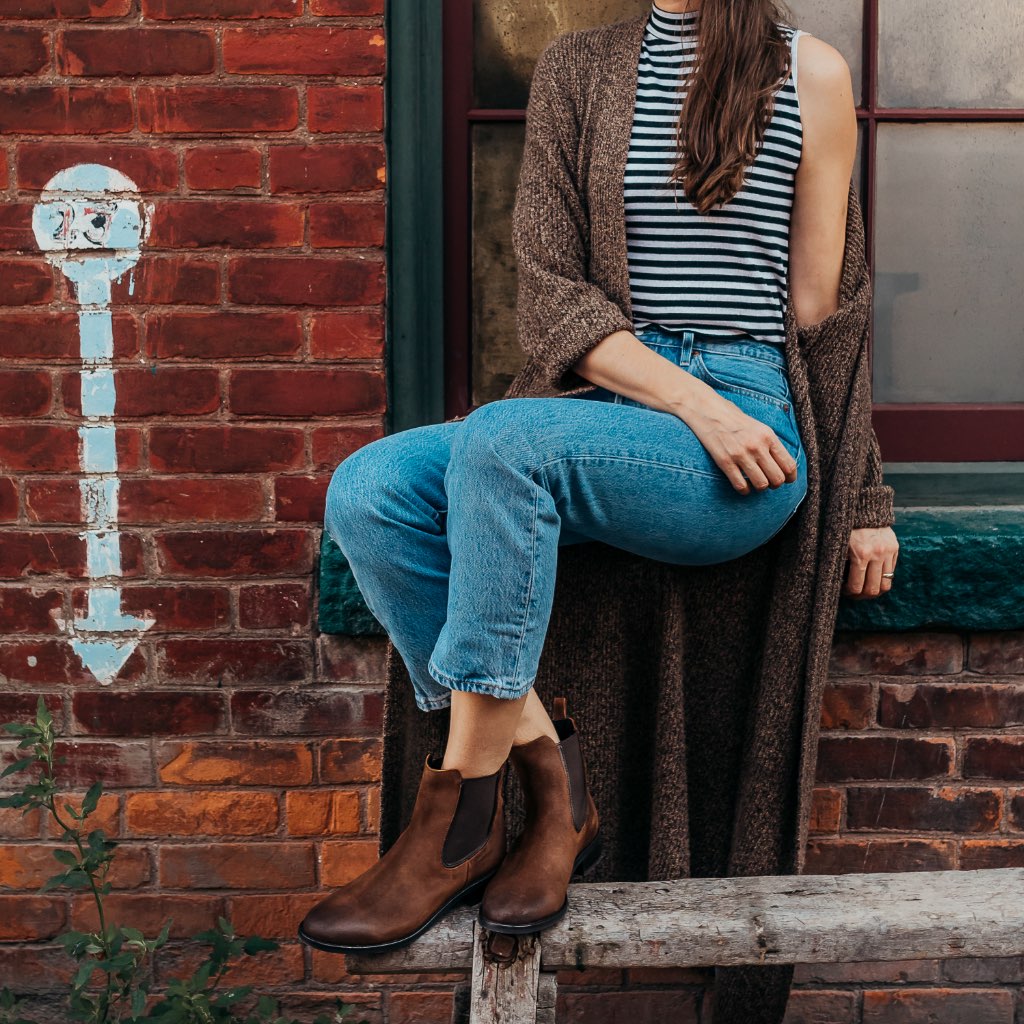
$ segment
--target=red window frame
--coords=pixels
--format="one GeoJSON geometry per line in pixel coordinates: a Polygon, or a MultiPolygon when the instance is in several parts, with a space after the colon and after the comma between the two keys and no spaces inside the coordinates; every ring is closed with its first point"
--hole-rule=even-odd
{"type": "MultiPolygon", "coordinates": [[[[445,232],[445,417],[465,414],[471,406],[471,186],[471,140],[473,125],[491,121],[525,121],[524,109],[487,109],[474,106],[473,57],[474,0],[445,0],[443,7],[443,117],[445,232]]],[[[885,461],[1024,461],[1024,403],[924,403],[874,403],[873,420],[885,461]]],[[[876,150],[878,126],[883,123],[994,122],[1024,123],[1024,108],[893,108],[878,105],[878,0],[863,0],[863,94],[856,113],[864,134],[862,144],[864,207],[868,264],[874,273],[876,150]]]]}

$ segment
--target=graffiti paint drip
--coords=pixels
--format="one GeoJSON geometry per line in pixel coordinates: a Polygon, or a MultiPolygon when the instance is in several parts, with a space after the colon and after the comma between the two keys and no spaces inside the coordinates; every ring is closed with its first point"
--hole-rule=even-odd
{"type": "Polygon", "coordinates": [[[58,622],[82,663],[101,684],[110,685],[138,645],[140,635],[154,624],[155,619],[122,613],[122,587],[116,582],[122,575],[118,513],[119,486],[115,422],[116,398],[111,305],[111,285],[136,264],[151,224],[151,209],[140,203],[136,184],[115,169],[97,164],[79,164],[60,171],[47,183],[33,212],[33,234],[48,260],[73,283],[78,306],[81,368],[80,484],[88,583],[86,614],[58,622]]]}

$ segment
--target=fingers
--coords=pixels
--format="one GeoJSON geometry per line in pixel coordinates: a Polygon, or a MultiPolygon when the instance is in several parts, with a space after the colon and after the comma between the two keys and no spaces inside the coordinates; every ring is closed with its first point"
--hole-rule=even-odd
{"type": "Polygon", "coordinates": [[[768,435],[758,434],[749,443],[749,448],[737,457],[737,462],[755,490],[764,490],[770,487],[774,489],[786,482],[796,481],[797,475],[797,464],[775,433],[768,428],[768,435]]]}
{"type": "Polygon", "coordinates": [[[854,529],[851,533],[848,556],[849,560],[848,573],[842,588],[844,594],[857,598],[871,598],[890,591],[894,579],[882,575],[895,571],[899,545],[894,532],[890,527],[854,529]]]}

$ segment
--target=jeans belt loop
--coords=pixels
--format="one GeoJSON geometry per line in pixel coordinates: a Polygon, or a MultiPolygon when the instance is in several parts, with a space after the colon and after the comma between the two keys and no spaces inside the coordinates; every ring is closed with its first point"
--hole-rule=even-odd
{"type": "Polygon", "coordinates": [[[680,365],[688,366],[691,360],[694,340],[694,330],[688,329],[684,331],[682,344],[680,352],[680,365]]]}

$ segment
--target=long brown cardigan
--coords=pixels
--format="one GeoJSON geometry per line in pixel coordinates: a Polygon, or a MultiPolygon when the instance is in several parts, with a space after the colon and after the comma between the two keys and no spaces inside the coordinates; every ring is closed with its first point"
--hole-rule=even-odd
{"type": "MultiPolygon", "coordinates": [[[[786,351],[791,392],[808,462],[808,494],[795,515],[772,540],[743,557],[711,566],[676,566],[649,560],[598,542],[571,546],[559,552],[554,608],[535,686],[545,702],[562,693],[580,729],[592,791],[600,811],[606,851],[595,880],[652,880],[684,877],[798,873],[803,869],[821,706],[850,529],[893,523],[892,490],[881,480],[881,460],[873,431],[867,341],[871,302],[860,201],[851,181],[839,308],[816,325],[797,327],[791,300],[786,312],[786,351]]],[[[612,331],[632,328],[623,201],[623,174],[629,140],[640,46],[649,11],[634,19],[555,37],[537,61],[527,108],[526,139],[513,217],[513,241],[518,263],[518,338],[527,358],[504,398],[577,394],[593,387],[570,368],[583,353],[612,331]]],[[[380,851],[386,852],[408,820],[426,751],[443,749],[449,711],[418,712],[404,663],[388,643],[380,851]]],[[[718,968],[715,975],[716,1024],[779,1024],[785,1011],[792,965],[718,968]]],[[[521,794],[509,772],[509,837],[522,825],[521,794]]]]}

